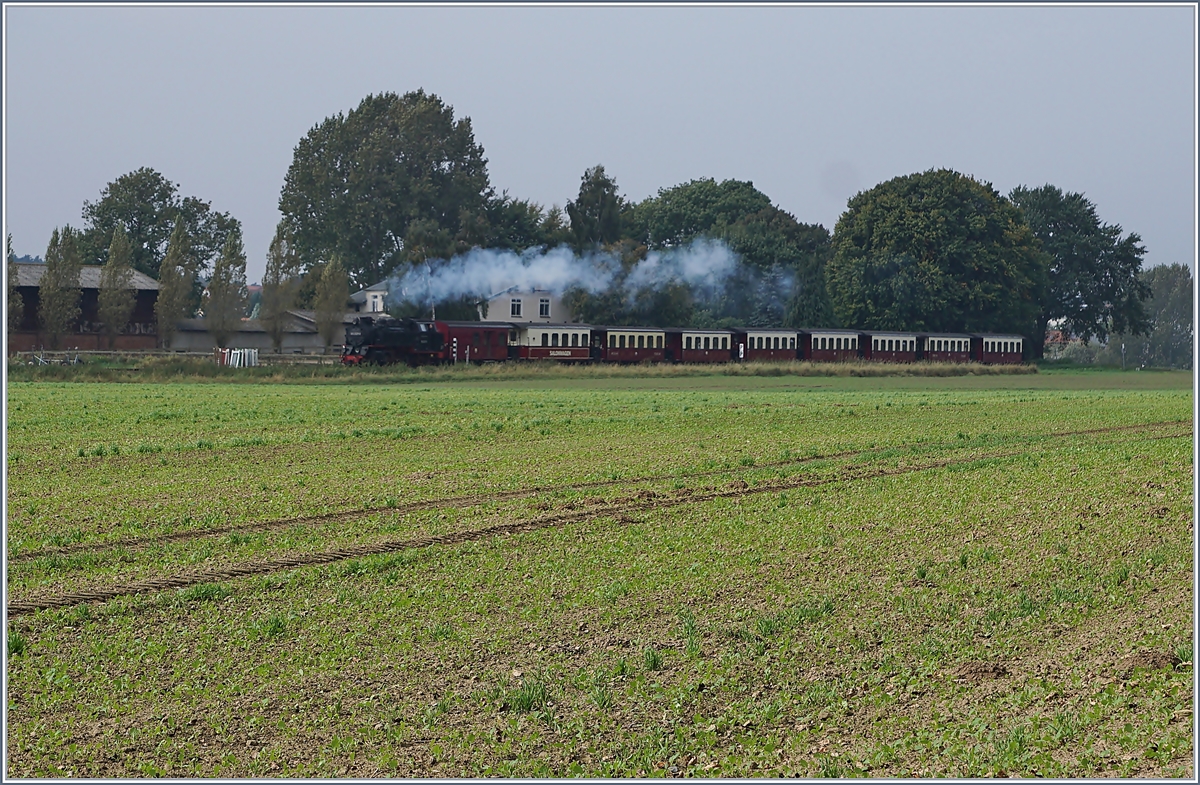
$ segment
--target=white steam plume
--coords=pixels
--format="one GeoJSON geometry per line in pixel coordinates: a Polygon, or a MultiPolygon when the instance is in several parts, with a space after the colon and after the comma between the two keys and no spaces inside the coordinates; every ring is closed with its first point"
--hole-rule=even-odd
{"type": "MultiPolygon", "coordinates": [[[[514,287],[526,290],[536,288],[560,294],[575,286],[594,294],[607,291],[616,284],[621,266],[618,258],[608,252],[578,256],[565,246],[550,250],[535,248],[519,254],[509,250],[475,249],[446,261],[435,260],[413,266],[389,280],[389,299],[426,305],[466,297],[484,298],[514,287]]],[[[649,253],[645,259],[635,265],[624,279],[623,286],[627,292],[677,283],[714,290],[719,289],[738,266],[739,258],[721,241],[700,239],[679,248],[649,253]]]]}

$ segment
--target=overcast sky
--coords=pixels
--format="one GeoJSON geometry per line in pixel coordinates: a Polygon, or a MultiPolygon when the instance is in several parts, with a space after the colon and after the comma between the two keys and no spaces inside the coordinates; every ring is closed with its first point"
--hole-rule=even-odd
{"type": "Polygon", "coordinates": [[[1008,190],[1047,183],[1083,193],[1097,205],[1101,219],[1142,235],[1149,264],[1193,261],[1195,229],[1194,32],[1193,7],[778,7],[774,8],[44,7],[5,6],[5,224],[18,254],[42,255],[54,226],[82,225],[81,208],[116,177],[146,165],[243,222],[251,282],[259,279],[278,216],[278,196],[296,144],[313,125],[376,92],[426,89],[471,118],[495,188],[550,206],[574,198],[584,168],[602,162],[627,198],[638,200],[695,177],[748,179],[801,221],[832,227],[853,193],[900,175],[946,166],[1008,190]]]}

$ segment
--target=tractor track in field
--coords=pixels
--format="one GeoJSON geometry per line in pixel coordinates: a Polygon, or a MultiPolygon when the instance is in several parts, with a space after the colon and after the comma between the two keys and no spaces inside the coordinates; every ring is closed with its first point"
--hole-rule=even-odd
{"type": "MultiPolygon", "coordinates": [[[[612,517],[623,523],[632,523],[631,514],[712,501],[894,476],[1027,454],[1025,449],[991,452],[957,458],[881,467],[849,467],[829,477],[793,477],[751,486],[741,480],[730,483],[726,488],[696,492],[686,488],[668,494],[645,489],[626,500],[476,529],[402,540],[389,540],[322,551],[247,562],[65,593],[34,595],[9,601],[6,612],[10,618],[48,609],[68,607],[82,603],[103,602],[120,597],[152,593],[194,585],[268,574],[289,569],[333,563],[350,559],[441,545],[450,545],[559,527],[589,519],[612,517]]],[[[1088,430],[1055,435],[1061,436],[1149,429],[1155,426],[1182,423],[1175,422],[1088,430]]],[[[1179,438],[1192,432],[1185,432],[1151,438],[1179,438]]]]}
{"type": "MultiPolygon", "coordinates": [[[[685,480],[854,457],[895,448],[876,447],[808,456],[773,462],[695,472],[684,475],[671,474],[653,475],[561,485],[541,486],[506,491],[445,497],[401,504],[359,508],[315,515],[301,516],[153,535],[117,538],[113,540],[48,547],[8,556],[9,563],[22,563],[49,556],[123,549],[138,550],[158,545],[232,534],[248,533],[300,526],[344,522],[374,514],[400,515],[434,509],[457,509],[569,490],[582,490],[674,480],[685,480]]],[[[1190,421],[1164,421],[1153,423],[1041,434],[1044,439],[1127,431],[1144,431],[1160,427],[1186,424],[1190,421]]],[[[920,447],[933,448],[946,445],[928,444],[920,447]]],[[[1172,434],[1164,438],[1175,438],[1179,434],[1172,434]]],[[[945,443],[957,447],[958,443],[945,443]]]]}

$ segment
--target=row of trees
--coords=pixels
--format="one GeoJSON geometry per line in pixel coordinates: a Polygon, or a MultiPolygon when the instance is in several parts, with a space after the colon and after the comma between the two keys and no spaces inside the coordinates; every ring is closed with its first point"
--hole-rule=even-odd
{"type": "MultiPolygon", "coordinates": [[[[523,249],[569,245],[581,252],[605,250],[621,262],[615,285],[608,293],[566,292],[568,303],[584,321],[619,324],[844,326],[865,329],[1017,332],[1031,336],[1030,346],[1039,354],[1047,325],[1060,324],[1072,335],[1103,340],[1113,333],[1144,334],[1152,327],[1144,305],[1152,289],[1138,274],[1145,251],[1138,236],[1099,220],[1095,206],[1082,196],[1049,185],[999,194],[991,185],[949,170],[932,170],[891,180],[853,196],[831,235],[823,226],[800,223],[747,181],[700,179],[667,188],[640,202],[626,200],[602,165],[587,169],[565,211],[496,193],[490,185],[482,146],[476,143],[469,118],[459,118],[439,97],[420,91],[367,96],[357,108],[314,126],[297,145],[280,196],[281,221],[269,252],[259,316],[278,347],[292,307],[310,307],[327,316],[344,303],[347,286],[366,287],[414,265],[431,265],[474,247],[523,249]],[[697,238],[719,238],[738,254],[742,263],[722,288],[708,292],[667,280],[630,291],[624,276],[649,253],[681,246],[697,238]]],[[[85,230],[73,240],[84,263],[104,264],[127,256],[116,235],[125,233],[129,265],[160,280],[160,319],[202,307],[215,334],[223,336],[236,305],[245,301],[244,258],[238,221],[179,189],[153,170],[140,169],[109,184],[97,202],[84,205],[85,230]],[[209,264],[208,301],[199,301],[209,264]]],[[[473,302],[438,303],[437,312],[451,318],[475,318],[473,302]]],[[[338,329],[330,315],[321,331],[338,329]]]]}
{"type": "MultiPolygon", "coordinates": [[[[675,247],[697,237],[720,238],[742,257],[742,267],[719,293],[704,293],[670,281],[629,294],[619,273],[610,293],[567,292],[567,300],[581,320],[597,322],[695,325],[772,324],[915,330],[1017,332],[1031,336],[1030,346],[1039,354],[1048,324],[1058,324],[1075,336],[1105,340],[1110,333],[1144,333],[1149,327],[1144,302],[1151,292],[1138,275],[1145,252],[1139,236],[1099,220],[1095,206],[1082,195],[1051,186],[1015,188],[1006,198],[988,184],[949,170],[933,170],[890,180],[852,198],[831,235],[823,226],[800,223],[747,181],[692,180],[637,203],[626,200],[601,165],[588,169],[564,213],[494,192],[488,181],[483,148],[475,142],[469,118],[455,119],[452,108],[433,95],[420,92],[369,96],[354,110],[319,123],[299,142],[281,194],[280,209],[295,238],[299,266],[310,269],[337,254],[355,285],[373,284],[409,265],[431,263],[476,246],[512,248],[569,244],[579,251],[602,249],[617,255],[625,272],[651,251],[675,247]]],[[[439,303],[437,311],[471,319],[469,303],[439,303]]]]}

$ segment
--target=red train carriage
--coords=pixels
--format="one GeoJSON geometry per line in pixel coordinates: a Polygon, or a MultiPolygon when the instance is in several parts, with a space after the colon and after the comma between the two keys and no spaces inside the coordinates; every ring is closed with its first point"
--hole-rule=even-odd
{"type": "Polygon", "coordinates": [[[1008,334],[977,334],[973,337],[976,344],[976,360],[986,364],[1018,364],[1022,361],[1024,336],[1008,334]]]}
{"type": "Polygon", "coordinates": [[[802,330],[804,359],[819,362],[830,362],[856,360],[861,356],[860,335],[853,330],[802,330]]]}
{"type": "Polygon", "coordinates": [[[797,330],[749,328],[735,331],[737,346],[733,359],[746,360],[796,360],[801,352],[800,334],[797,330]]]}
{"type": "Polygon", "coordinates": [[[521,359],[534,360],[541,359],[573,362],[591,360],[591,339],[592,327],[588,325],[570,324],[533,324],[510,325],[510,356],[521,359]]]}
{"type": "Polygon", "coordinates": [[[918,360],[918,349],[919,343],[918,336],[914,334],[890,331],[871,331],[860,334],[864,351],[864,358],[882,362],[909,363],[918,360]]]}
{"type": "Polygon", "coordinates": [[[736,350],[733,346],[734,331],[728,330],[705,330],[673,328],[665,330],[666,338],[667,359],[678,362],[697,363],[717,363],[728,362],[734,359],[736,350]]]}
{"type": "Polygon", "coordinates": [[[635,327],[606,327],[593,329],[593,344],[599,347],[599,356],[603,361],[618,363],[663,362],[667,360],[666,331],[662,329],[635,327]]]}
{"type": "Polygon", "coordinates": [[[969,362],[972,358],[972,337],[967,334],[922,334],[921,339],[922,359],[933,362],[969,362]]]}
{"type": "Polygon", "coordinates": [[[443,338],[443,348],[440,360],[448,363],[469,362],[495,362],[507,360],[509,355],[510,324],[499,322],[438,321],[433,323],[443,338]]]}

